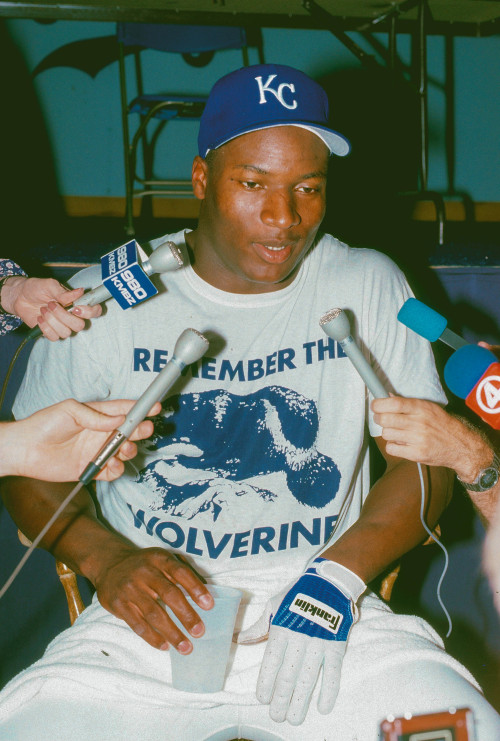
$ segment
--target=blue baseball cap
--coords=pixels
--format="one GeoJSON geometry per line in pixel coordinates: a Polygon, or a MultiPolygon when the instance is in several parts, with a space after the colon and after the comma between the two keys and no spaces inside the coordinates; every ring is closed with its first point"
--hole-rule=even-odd
{"type": "Polygon", "coordinates": [[[198,140],[199,153],[202,158],[206,157],[209,151],[217,148],[237,137],[250,132],[277,126],[291,125],[304,128],[319,136],[334,155],[345,156],[350,152],[350,143],[346,138],[331,128],[328,123],[329,107],[327,94],[320,85],[304,73],[292,67],[276,64],[265,64],[245,67],[232,72],[218,80],[211,91],[201,118],[198,140]]]}

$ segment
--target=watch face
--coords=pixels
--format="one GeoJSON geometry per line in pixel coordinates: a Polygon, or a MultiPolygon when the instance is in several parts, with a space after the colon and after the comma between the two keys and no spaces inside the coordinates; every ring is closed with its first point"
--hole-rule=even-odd
{"type": "Polygon", "coordinates": [[[497,482],[499,477],[498,471],[495,468],[491,467],[484,470],[481,475],[478,483],[481,488],[485,490],[492,488],[497,482]]]}

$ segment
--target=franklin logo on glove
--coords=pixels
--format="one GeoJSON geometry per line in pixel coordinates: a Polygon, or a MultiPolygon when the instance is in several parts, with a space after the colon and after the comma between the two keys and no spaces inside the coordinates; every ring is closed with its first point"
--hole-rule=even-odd
{"type": "Polygon", "coordinates": [[[335,611],[331,612],[329,606],[321,602],[315,601],[308,601],[309,598],[303,594],[298,594],[290,607],[290,611],[300,615],[305,613],[310,621],[314,622],[335,634],[337,633],[343,618],[341,614],[335,611]]]}

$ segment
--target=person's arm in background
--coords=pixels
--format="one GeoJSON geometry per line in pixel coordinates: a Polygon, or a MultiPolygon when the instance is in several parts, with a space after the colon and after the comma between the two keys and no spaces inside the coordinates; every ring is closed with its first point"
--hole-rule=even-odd
{"type": "MultiPolygon", "coordinates": [[[[449,413],[435,403],[418,399],[410,399],[399,397],[390,397],[385,399],[377,399],[372,402],[372,409],[375,414],[374,419],[383,429],[382,436],[386,443],[386,450],[392,456],[420,462],[430,466],[443,466],[454,471],[466,488],[465,482],[474,482],[479,472],[492,464],[495,452],[494,447],[484,432],[466,420],[449,413]]],[[[500,481],[488,491],[467,491],[483,523],[488,523],[492,518],[500,496],[500,481]]]]}
{"type": "MultiPolygon", "coordinates": [[[[20,421],[0,423],[0,476],[28,476],[50,481],[70,481],[78,479],[86,467],[109,437],[110,433],[123,423],[126,415],[135,402],[130,400],[105,401],[82,404],[71,399],[58,403],[39,411],[20,421]]],[[[145,419],[138,426],[128,440],[123,443],[116,456],[112,457],[96,478],[109,481],[119,477],[124,471],[123,461],[133,458],[138,450],[133,440],[145,439],[153,433],[153,422],[145,419]]],[[[162,406],[158,403],[151,409],[150,416],[158,414],[162,406]]]]}
{"type": "Polygon", "coordinates": [[[55,279],[29,278],[21,274],[19,268],[13,262],[4,260],[4,269],[9,270],[8,274],[0,278],[0,310],[9,321],[4,321],[4,332],[17,327],[20,322],[12,321],[15,316],[31,327],[38,325],[46,338],[52,341],[69,337],[72,332],[77,332],[85,328],[85,320],[100,316],[102,309],[101,305],[92,306],[76,306],[71,314],[62,308],[71,304],[83,295],[84,288],[68,290],[55,279]],[[5,268],[5,263],[9,263],[17,269],[16,275],[12,273],[9,268],[5,268]]]}

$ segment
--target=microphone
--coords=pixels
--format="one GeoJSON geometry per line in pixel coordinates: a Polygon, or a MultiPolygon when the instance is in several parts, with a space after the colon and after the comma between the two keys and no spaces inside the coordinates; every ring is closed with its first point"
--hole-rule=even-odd
{"type": "Polygon", "coordinates": [[[175,345],[172,357],[127,414],[124,421],[110,437],[91,462],[87,466],[79,478],[80,483],[87,484],[94,478],[147,414],[155,402],[162,400],[167,392],[179,377],[185,366],[194,363],[202,357],[208,348],[209,344],[208,340],[195,329],[190,328],[184,330],[179,337],[175,345]]]}
{"type": "Polygon", "coordinates": [[[477,345],[466,345],[456,350],[450,357],[444,367],[444,380],[450,391],[458,397],[464,399],[467,406],[477,414],[482,420],[495,429],[500,429],[500,363],[495,355],[487,349],[477,345]]]}
{"type": "MultiPolygon", "coordinates": [[[[184,259],[181,249],[171,241],[166,241],[155,249],[147,261],[143,262],[141,266],[142,270],[148,277],[154,274],[174,271],[182,267],[184,263],[184,259]]],[[[114,296],[103,283],[95,288],[87,292],[73,303],[74,304],[66,311],[71,312],[75,306],[82,305],[93,306],[108,300],[114,296]]],[[[28,334],[27,339],[32,339],[41,335],[42,333],[39,327],[35,327],[28,334]]]]}
{"type": "Polygon", "coordinates": [[[403,305],[398,313],[397,318],[400,322],[421,336],[432,342],[439,340],[456,350],[468,344],[466,340],[447,328],[447,321],[445,317],[415,298],[409,298],[403,305]]]}
{"type": "Polygon", "coordinates": [[[339,308],[333,308],[322,316],[319,323],[322,328],[327,335],[338,342],[356,369],[374,398],[387,398],[388,394],[381,382],[376,375],[373,369],[357,345],[350,333],[349,319],[343,310],[339,308]]]}

